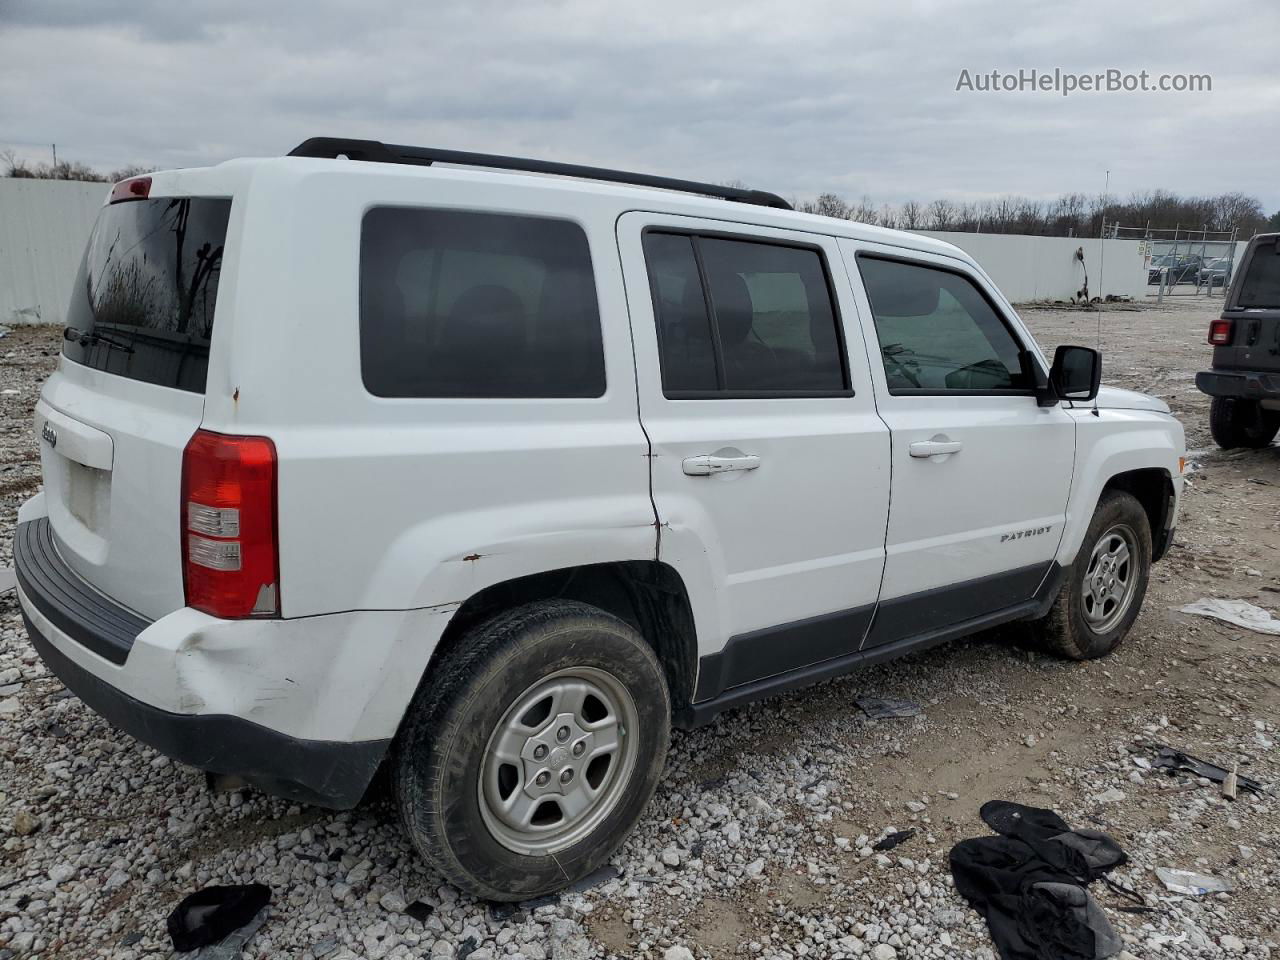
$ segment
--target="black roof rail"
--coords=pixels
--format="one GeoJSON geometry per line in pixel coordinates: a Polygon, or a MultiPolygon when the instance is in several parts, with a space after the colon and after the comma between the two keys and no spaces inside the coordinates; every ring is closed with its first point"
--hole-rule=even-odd
{"type": "Polygon", "coordinates": [[[516,157],[433,148],[386,144],[378,141],[327,137],[315,137],[305,141],[290,151],[289,156],[325,158],[347,157],[352,160],[429,166],[436,162],[572,177],[685,192],[788,210],[794,209],[783,197],[768,192],[596,167],[516,157]]]}

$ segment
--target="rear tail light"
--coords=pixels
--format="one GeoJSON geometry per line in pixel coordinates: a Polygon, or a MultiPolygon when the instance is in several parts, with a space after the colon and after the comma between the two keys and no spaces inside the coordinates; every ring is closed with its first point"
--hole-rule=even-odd
{"type": "Polygon", "coordinates": [[[152,178],[148,176],[141,176],[120,181],[113,186],[108,203],[114,203],[127,200],[145,199],[149,197],[149,193],[152,183],[152,178]]]}
{"type": "Polygon", "coordinates": [[[1215,346],[1227,345],[1232,341],[1233,327],[1233,321],[1229,319],[1216,319],[1211,322],[1207,338],[1208,344],[1215,346]]]}
{"type": "Polygon", "coordinates": [[[186,605],[223,619],[280,616],[277,520],[277,460],[274,444],[266,437],[228,435],[198,429],[184,449],[182,469],[182,547],[186,605]]]}

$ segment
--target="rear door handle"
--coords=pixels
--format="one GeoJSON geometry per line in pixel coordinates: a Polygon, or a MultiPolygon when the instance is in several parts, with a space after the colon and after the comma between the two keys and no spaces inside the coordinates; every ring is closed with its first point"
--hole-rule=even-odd
{"type": "Polygon", "coordinates": [[[755,455],[726,456],[710,455],[702,455],[683,459],[683,473],[692,476],[705,476],[734,471],[748,471],[757,469],[760,465],[760,457],[755,455]]]}
{"type": "Polygon", "coordinates": [[[930,440],[912,442],[909,446],[909,455],[914,458],[929,458],[934,456],[958,453],[962,448],[962,442],[945,439],[932,439],[930,440]]]}

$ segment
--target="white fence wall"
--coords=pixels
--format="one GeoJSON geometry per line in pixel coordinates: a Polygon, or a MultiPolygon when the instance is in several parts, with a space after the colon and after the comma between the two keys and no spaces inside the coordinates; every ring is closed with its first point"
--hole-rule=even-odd
{"type": "Polygon", "coordinates": [[[1071,300],[1084,285],[1086,269],[1090,298],[1111,295],[1139,298],[1147,294],[1147,268],[1137,240],[1052,237],[952,232],[918,231],[958,246],[977,261],[1013,303],[1043,300],[1071,300]],[[1075,258],[1077,249],[1084,249],[1084,264],[1075,258]]]}
{"type": "Polygon", "coordinates": [[[63,323],[74,280],[91,228],[110,187],[104,183],[0,178],[0,323],[63,323]]]}

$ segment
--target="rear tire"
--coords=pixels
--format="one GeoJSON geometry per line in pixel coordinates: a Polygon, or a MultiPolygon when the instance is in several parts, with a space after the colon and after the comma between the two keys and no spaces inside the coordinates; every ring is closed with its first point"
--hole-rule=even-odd
{"type": "Polygon", "coordinates": [[[1100,499],[1075,562],[1070,566],[1058,596],[1047,616],[1032,625],[1037,645],[1049,653],[1071,660],[1089,660],[1110,654],[1123,642],[1139,613],[1148,584],[1152,553],[1151,531],[1147,514],[1135,497],[1123,491],[1109,490],[1100,499]]]}
{"type": "Polygon", "coordinates": [[[1280,412],[1265,410],[1258,401],[1229,397],[1214,397],[1211,402],[1210,419],[1211,435],[1218,446],[1224,449],[1243,448],[1263,448],[1269,445],[1280,431],[1280,412]]]}
{"type": "Polygon", "coordinates": [[[662,772],[669,741],[671,708],[664,672],[650,645],[626,622],[583,603],[545,600],[505,612],[474,628],[416,694],[393,752],[394,791],[404,826],[417,850],[455,886],[482,899],[508,901],[538,897],[581,879],[603,864],[631,831],[651,797],[662,772]]]}

